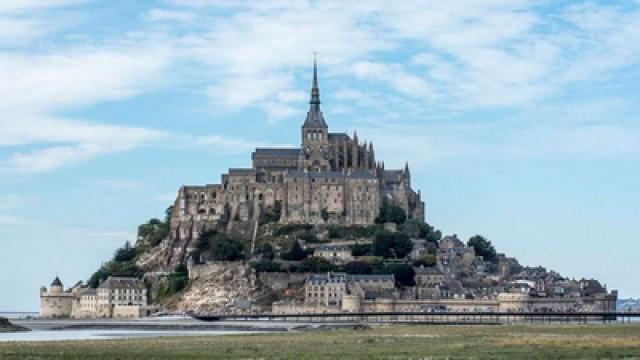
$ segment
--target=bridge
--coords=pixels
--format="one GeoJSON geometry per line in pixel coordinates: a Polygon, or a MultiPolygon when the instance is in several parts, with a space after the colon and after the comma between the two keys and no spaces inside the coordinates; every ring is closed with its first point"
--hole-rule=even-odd
{"type": "Polygon", "coordinates": [[[295,314],[197,314],[189,311],[188,315],[196,319],[209,322],[216,321],[282,321],[301,322],[360,323],[364,322],[381,323],[432,324],[461,324],[491,324],[495,325],[524,323],[531,324],[562,323],[625,323],[635,321],[640,321],[640,312],[506,312],[374,312],[352,313],[317,313],[295,314]]]}

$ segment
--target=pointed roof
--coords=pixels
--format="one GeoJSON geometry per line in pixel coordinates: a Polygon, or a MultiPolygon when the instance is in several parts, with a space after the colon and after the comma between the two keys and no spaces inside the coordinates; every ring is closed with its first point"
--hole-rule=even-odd
{"type": "Polygon", "coordinates": [[[328,128],[328,127],[324,119],[322,111],[320,109],[320,98],[318,82],[317,75],[317,57],[318,56],[314,55],[313,72],[313,79],[311,91],[310,107],[305,120],[303,127],[320,128],[328,128]]]}
{"type": "Polygon", "coordinates": [[[57,275],[51,284],[52,288],[53,286],[57,286],[62,287],[63,285],[61,281],[57,275]]]}

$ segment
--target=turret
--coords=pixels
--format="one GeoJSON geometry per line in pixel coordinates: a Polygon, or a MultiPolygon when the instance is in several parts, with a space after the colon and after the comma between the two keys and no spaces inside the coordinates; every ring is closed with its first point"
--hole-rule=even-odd
{"type": "Polygon", "coordinates": [[[64,289],[63,290],[63,285],[60,279],[56,276],[52,283],[51,282],[50,291],[52,293],[62,293],[64,289]]]}

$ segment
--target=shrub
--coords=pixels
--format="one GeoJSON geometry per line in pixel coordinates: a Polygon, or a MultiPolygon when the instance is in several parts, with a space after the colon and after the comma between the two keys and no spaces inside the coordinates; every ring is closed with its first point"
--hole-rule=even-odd
{"type": "Polygon", "coordinates": [[[323,258],[317,257],[311,257],[304,260],[297,269],[297,272],[304,273],[309,273],[307,272],[316,273],[320,273],[334,271],[336,270],[336,266],[335,266],[329,261],[323,258]]]}
{"type": "Polygon", "coordinates": [[[105,280],[110,276],[134,277],[139,278],[144,274],[144,271],[132,262],[125,262],[109,261],[101,266],[97,271],[92,274],[88,281],[88,285],[92,288],[97,288],[101,282],[105,280]]]}
{"type": "Polygon", "coordinates": [[[362,256],[371,255],[372,251],[372,246],[369,244],[356,244],[352,246],[352,256],[362,256]]]}
{"type": "Polygon", "coordinates": [[[380,213],[375,222],[380,224],[387,222],[392,222],[398,224],[402,224],[406,221],[407,217],[406,213],[403,208],[397,205],[389,203],[384,203],[380,210],[380,213]]]}
{"type": "Polygon", "coordinates": [[[437,261],[436,255],[431,254],[427,254],[422,257],[414,262],[413,265],[417,267],[421,266],[428,267],[432,267],[436,265],[436,261],[437,261]]]}
{"type": "Polygon", "coordinates": [[[349,274],[370,274],[374,271],[373,270],[371,266],[368,262],[364,261],[353,261],[346,263],[343,267],[343,271],[349,274]]]}
{"type": "Polygon", "coordinates": [[[262,213],[259,220],[260,224],[277,223],[280,219],[282,207],[282,201],[276,201],[273,207],[265,209],[262,213]]]}
{"type": "Polygon", "coordinates": [[[297,261],[305,259],[308,255],[308,253],[302,249],[302,248],[298,241],[297,240],[292,243],[290,248],[288,252],[281,255],[282,259],[292,261],[297,261]]]}
{"type": "Polygon", "coordinates": [[[167,283],[165,286],[161,286],[158,292],[158,298],[161,299],[166,297],[171,296],[183,290],[189,283],[189,277],[188,270],[186,266],[180,263],[167,277],[167,283]]]}
{"type": "Polygon", "coordinates": [[[266,259],[261,259],[261,260],[254,262],[251,263],[251,265],[255,270],[257,272],[278,272],[282,271],[281,268],[280,264],[266,259]]]}
{"type": "Polygon", "coordinates": [[[381,230],[381,226],[377,225],[363,226],[342,226],[332,225],[328,227],[328,237],[332,239],[339,238],[368,238],[372,236],[376,233],[381,230]]]}
{"type": "Polygon", "coordinates": [[[261,254],[263,259],[271,260],[275,257],[275,253],[273,247],[270,243],[263,243],[258,250],[258,253],[261,254]]]}
{"type": "Polygon", "coordinates": [[[199,240],[198,247],[200,251],[210,251],[214,260],[225,261],[232,261],[244,259],[244,245],[241,241],[226,234],[214,231],[207,231],[202,234],[199,240]]]}
{"type": "Polygon", "coordinates": [[[116,250],[116,251],[114,255],[113,260],[117,262],[128,262],[134,259],[136,255],[136,248],[131,246],[130,242],[127,241],[124,246],[116,250]]]}
{"type": "Polygon", "coordinates": [[[435,230],[433,226],[423,222],[416,219],[411,219],[406,221],[402,228],[402,232],[406,234],[411,237],[424,239],[430,242],[437,243],[441,240],[442,234],[439,230],[435,230]]]}
{"type": "Polygon", "coordinates": [[[374,255],[386,258],[404,258],[411,252],[413,245],[408,236],[403,233],[393,233],[384,231],[386,232],[377,233],[372,247],[374,255]]]}
{"type": "Polygon", "coordinates": [[[285,225],[277,226],[274,230],[272,235],[276,237],[280,236],[289,235],[295,232],[300,231],[308,231],[312,229],[314,225],[306,224],[283,224],[285,225]]]}
{"type": "Polygon", "coordinates": [[[415,276],[415,272],[412,266],[408,264],[386,264],[384,271],[389,274],[393,274],[397,285],[402,286],[414,286],[415,282],[414,278],[415,276]]]}

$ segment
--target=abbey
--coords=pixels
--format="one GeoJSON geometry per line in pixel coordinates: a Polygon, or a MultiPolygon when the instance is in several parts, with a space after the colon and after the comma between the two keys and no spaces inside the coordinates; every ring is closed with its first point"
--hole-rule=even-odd
{"type": "Polygon", "coordinates": [[[255,222],[263,212],[277,207],[279,211],[279,223],[365,225],[374,223],[384,203],[393,203],[403,208],[408,217],[424,221],[425,207],[420,194],[411,188],[411,178],[408,163],[401,169],[390,170],[384,168],[384,163],[376,159],[373,143],[360,142],[356,133],[351,136],[344,133],[330,133],[320,106],[320,96],[317,73],[317,62],[314,60],[310,106],[301,129],[301,148],[257,148],[252,154],[252,168],[233,168],[223,175],[220,184],[197,186],[182,186],[174,205],[171,237],[176,238],[196,237],[199,231],[216,226],[230,226],[234,222],[255,222]]]}

